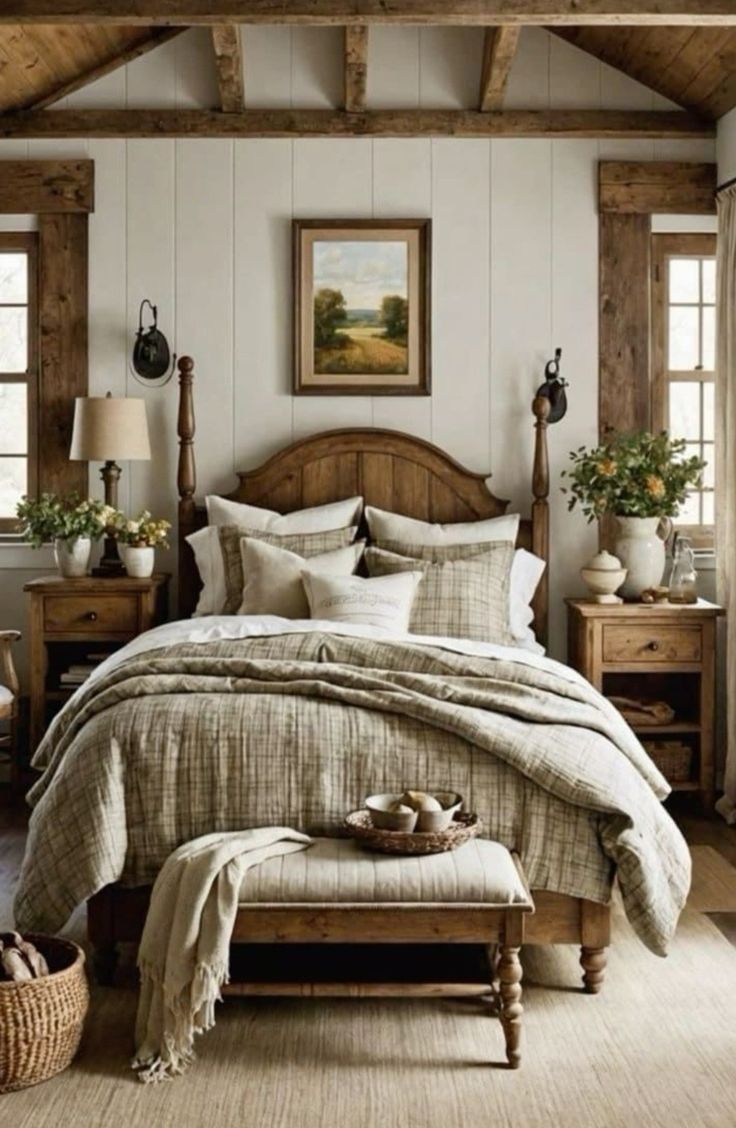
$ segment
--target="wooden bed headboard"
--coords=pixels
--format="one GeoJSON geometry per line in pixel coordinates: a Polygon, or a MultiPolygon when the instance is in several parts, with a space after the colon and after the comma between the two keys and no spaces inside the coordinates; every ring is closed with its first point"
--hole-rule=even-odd
{"type": "MultiPolygon", "coordinates": [[[[428,441],[399,432],[372,428],[351,428],[320,433],[284,448],[259,467],[238,474],[238,486],[227,498],[285,513],[362,494],[366,504],[426,521],[449,523],[504,515],[509,503],[496,497],[486,486],[487,475],[469,471],[428,441]]],[[[179,616],[190,617],[196,605],[200,584],[193,554],[185,538],[206,523],[205,509],[195,504],[196,476],[193,444],[195,429],[192,386],[194,363],[188,356],[178,361],[180,393],[178,420],[179,451],[178,486],[179,616]]],[[[536,396],[532,408],[536,420],[531,519],[522,520],[518,543],[548,562],[548,566],[534,599],[534,630],[543,644],[547,637],[549,550],[549,476],[546,433],[549,399],[536,396]]]]}

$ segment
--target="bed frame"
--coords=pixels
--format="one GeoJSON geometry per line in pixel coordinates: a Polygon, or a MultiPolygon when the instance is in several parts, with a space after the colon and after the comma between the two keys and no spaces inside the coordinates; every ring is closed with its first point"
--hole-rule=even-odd
{"type": "MultiPolygon", "coordinates": [[[[496,497],[486,485],[488,475],[467,470],[433,444],[400,432],[370,428],[330,430],[289,445],[254,470],[238,473],[238,485],[228,498],[286,512],[362,494],[367,504],[426,521],[453,522],[503,516],[509,503],[496,497]]],[[[584,989],[593,994],[601,989],[610,934],[609,908],[587,900],[534,890],[536,912],[526,923],[526,943],[580,943],[584,989]]],[[[179,566],[178,617],[189,618],[196,605],[200,585],[193,554],[185,538],[206,523],[206,511],[195,503],[196,475],[194,452],[193,360],[185,356],[179,359],[178,562],[179,566]]],[[[107,887],[89,901],[89,937],[94,947],[97,976],[108,980],[114,968],[116,942],[139,940],[150,892],[149,888],[129,890],[115,885],[107,887]]],[[[548,398],[537,396],[532,403],[535,432],[531,518],[521,522],[518,544],[549,562],[549,475],[547,441],[548,398]]],[[[533,601],[535,632],[542,642],[547,640],[548,568],[533,601]]]]}

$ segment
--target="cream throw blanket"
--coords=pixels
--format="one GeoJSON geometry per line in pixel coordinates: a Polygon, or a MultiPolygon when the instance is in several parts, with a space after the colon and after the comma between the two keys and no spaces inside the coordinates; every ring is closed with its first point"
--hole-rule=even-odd
{"type": "Polygon", "coordinates": [[[311,838],[286,827],[266,827],[237,832],[208,834],[182,845],[167,858],[154,885],[138,956],[141,984],[135,1035],[136,1052],[133,1064],[143,1082],[161,1081],[183,1072],[194,1059],[194,1036],[213,1027],[215,1003],[221,999],[221,986],[228,981],[229,946],[237,910],[240,885],[247,869],[269,858],[302,850],[311,844],[311,838]]]}

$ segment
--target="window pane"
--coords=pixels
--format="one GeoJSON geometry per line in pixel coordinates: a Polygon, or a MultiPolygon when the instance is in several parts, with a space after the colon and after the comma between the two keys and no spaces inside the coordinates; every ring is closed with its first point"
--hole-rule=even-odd
{"type": "Polygon", "coordinates": [[[702,301],[706,303],[715,303],[716,281],[715,259],[704,259],[702,262],[702,282],[703,288],[702,301]]]}
{"type": "Polygon", "coordinates": [[[669,431],[673,438],[699,439],[700,435],[700,382],[684,382],[674,381],[669,384],[669,431]]]}
{"type": "Polygon", "coordinates": [[[703,385],[703,437],[706,441],[714,439],[714,424],[715,416],[714,393],[714,384],[706,381],[703,385]]]}
{"type": "Polygon", "coordinates": [[[689,493],[685,501],[681,506],[678,514],[674,521],[675,524],[695,525],[700,523],[700,506],[699,502],[700,496],[698,493],[689,493]]]}
{"type": "Polygon", "coordinates": [[[669,262],[669,302],[700,302],[699,260],[691,258],[685,259],[671,258],[669,262]]]}
{"type": "Polygon", "coordinates": [[[699,312],[697,308],[677,306],[671,306],[669,312],[669,357],[668,366],[670,370],[681,371],[695,370],[699,362],[699,312]]]}
{"type": "Polygon", "coordinates": [[[28,425],[27,420],[27,388],[25,384],[0,384],[0,454],[19,454],[27,452],[28,425]]]}
{"type": "Polygon", "coordinates": [[[22,495],[27,492],[27,460],[23,458],[6,458],[0,457],[0,518],[14,517],[17,504],[20,500],[22,495]]]}
{"type": "Polygon", "coordinates": [[[25,308],[7,307],[0,307],[0,372],[13,373],[27,371],[27,312],[25,308]]]}
{"type": "Polygon", "coordinates": [[[0,257],[0,303],[26,303],[28,298],[28,278],[27,273],[28,259],[25,253],[1,252],[0,257]]]}
{"type": "Polygon", "coordinates": [[[714,479],[714,445],[706,443],[703,449],[702,457],[707,463],[702,475],[702,483],[704,487],[713,489],[715,484],[714,479]]]}
{"type": "Polygon", "coordinates": [[[714,371],[715,367],[715,349],[716,345],[715,336],[715,307],[711,306],[704,306],[702,312],[702,330],[703,334],[702,345],[702,362],[704,370],[709,371],[714,371]]]}
{"type": "Polygon", "coordinates": [[[714,493],[704,493],[702,497],[702,523],[706,525],[712,525],[715,523],[714,518],[714,493]]]}

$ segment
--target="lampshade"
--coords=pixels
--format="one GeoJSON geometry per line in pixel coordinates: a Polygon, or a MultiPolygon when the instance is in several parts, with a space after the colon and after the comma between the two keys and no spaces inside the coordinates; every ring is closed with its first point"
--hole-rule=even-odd
{"type": "Polygon", "coordinates": [[[70,454],[70,460],[102,461],[146,460],[151,458],[145,403],[142,398],[100,397],[76,398],[73,431],[70,454]]]}

